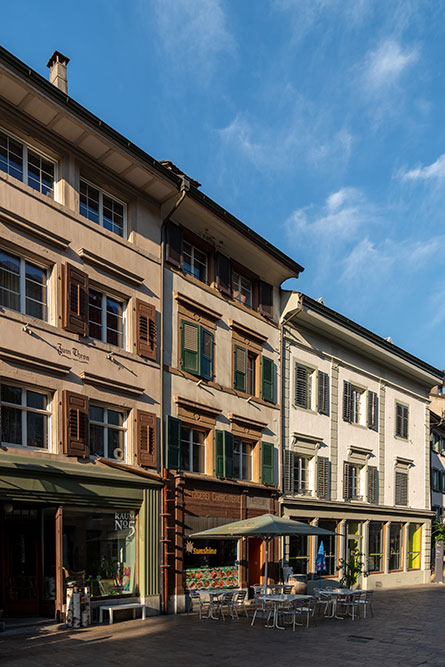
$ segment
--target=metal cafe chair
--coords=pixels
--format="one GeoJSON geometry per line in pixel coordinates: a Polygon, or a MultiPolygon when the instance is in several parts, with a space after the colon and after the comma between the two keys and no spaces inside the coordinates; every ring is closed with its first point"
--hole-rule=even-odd
{"type": "Polygon", "coordinates": [[[372,605],[373,601],[374,590],[369,591],[364,591],[360,592],[360,594],[357,599],[357,607],[358,615],[360,615],[360,608],[364,609],[363,610],[363,618],[366,618],[367,612],[367,608],[369,608],[372,617],[374,617],[373,609],[372,605]]]}
{"type": "Polygon", "coordinates": [[[222,593],[217,603],[217,612],[221,614],[223,621],[225,621],[224,608],[229,612],[232,619],[237,618],[238,617],[234,602],[234,591],[222,593]]]}
{"type": "Polygon", "coordinates": [[[308,628],[310,616],[312,616],[316,607],[316,598],[310,598],[308,599],[298,599],[293,601],[286,607],[279,610],[279,615],[285,624],[286,618],[291,618],[293,630],[294,632],[297,624],[298,625],[308,628]],[[303,618],[301,623],[297,623],[297,617],[303,618]],[[304,623],[303,619],[304,615],[306,617],[304,623]]]}
{"type": "Polygon", "coordinates": [[[340,597],[337,601],[337,610],[336,614],[342,615],[346,615],[350,613],[352,620],[355,620],[356,611],[358,617],[358,601],[362,592],[352,592],[340,597]]]}
{"type": "Polygon", "coordinates": [[[189,595],[190,599],[187,611],[187,614],[194,610],[195,602],[198,607],[199,613],[199,618],[201,621],[204,611],[208,611],[205,617],[208,617],[209,607],[209,601],[204,601],[199,591],[195,590],[189,590],[189,595]]]}
{"type": "Polygon", "coordinates": [[[327,589],[314,588],[313,591],[314,596],[317,602],[317,610],[320,617],[323,611],[324,616],[328,616],[332,603],[332,596],[327,589]]]}
{"type": "Polygon", "coordinates": [[[237,618],[238,616],[238,609],[243,608],[247,619],[249,617],[248,612],[246,605],[246,601],[247,591],[245,590],[235,591],[233,600],[234,608],[237,618]]]}

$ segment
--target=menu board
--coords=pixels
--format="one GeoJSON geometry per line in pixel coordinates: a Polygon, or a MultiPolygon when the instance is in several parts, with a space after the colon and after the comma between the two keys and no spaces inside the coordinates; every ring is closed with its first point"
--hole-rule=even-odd
{"type": "Polygon", "coordinates": [[[211,589],[239,587],[239,581],[238,566],[225,566],[225,567],[185,569],[185,588],[190,590],[199,589],[211,589]]]}

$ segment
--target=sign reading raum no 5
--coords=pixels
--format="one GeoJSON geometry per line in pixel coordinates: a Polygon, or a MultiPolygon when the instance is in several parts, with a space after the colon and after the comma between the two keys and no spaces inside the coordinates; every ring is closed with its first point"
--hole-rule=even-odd
{"type": "Polygon", "coordinates": [[[115,512],[114,518],[115,522],[115,531],[128,530],[130,531],[127,537],[129,538],[133,536],[135,533],[136,520],[134,511],[129,511],[127,512],[115,512]]]}

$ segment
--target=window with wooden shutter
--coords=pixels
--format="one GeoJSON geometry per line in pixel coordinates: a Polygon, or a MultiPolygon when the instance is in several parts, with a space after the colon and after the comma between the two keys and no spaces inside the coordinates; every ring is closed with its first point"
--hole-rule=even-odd
{"type": "Polygon", "coordinates": [[[62,396],[63,422],[63,450],[65,455],[86,458],[89,456],[89,430],[88,399],[86,396],[64,390],[62,396]]]}
{"type": "Polygon", "coordinates": [[[378,468],[374,466],[368,466],[368,503],[378,504],[378,468]]]}
{"type": "Polygon", "coordinates": [[[398,403],[396,403],[396,436],[406,439],[408,438],[408,406],[398,403]]]}
{"type": "Polygon", "coordinates": [[[214,338],[212,333],[202,327],[201,328],[201,344],[200,348],[201,352],[200,357],[200,376],[208,380],[213,380],[213,346],[214,338]]]}
{"type": "Polygon", "coordinates": [[[234,388],[239,391],[246,392],[247,388],[247,381],[248,359],[248,353],[247,349],[237,345],[234,345],[234,388]]]}
{"type": "Polygon", "coordinates": [[[137,463],[142,466],[157,468],[157,419],[154,413],[137,410],[136,426],[137,430],[136,445],[137,463]]]}
{"type": "Polygon", "coordinates": [[[284,495],[294,495],[294,452],[289,450],[284,449],[284,495]]]}
{"type": "Polygon", "coordinates": [[[166,234],[165,257],[166,261],[177,268],[181,268],[183,261],[183,236],[181,228],[177,225],[170,221],[168,221],[166,227],[166,234]]]}
{"type": "Polygon", "coordinates": [[[328,458],[324,457],[317,457],[317,497],[325,499],[330,499],[330,462],[328,458]]]}
{"type": "Polygon", "coordinates": [[[326,372],[318,371],[318,413],[325,415],[329,415],[329,376],[326,372]]]}
{"type": "Polygon", "coordinates": [[[268,485],[274,485],[274,445],[271,443],[261,442],[261,483],[268,485]]]}
{"type": "Polygon", "coordinates": [[[88,330],[88,275],[84,272],[69,263],[65,263],[62,267],[62,327],[67,331],[78,334],[82,336],[87,336],[88,330]]]}
{"type": "Polygon", "coordinates": [[[178,419],[171,416],[167,416],[165,426],[165,457],[167,468],[173,470],[181,470],[181,421],[178,419]]]}
{"type": "Polygon", "coordinates": [[[297,406],[307,409],[309,406],[308,395],[309,397],[308,377],[309,373],[308,368],[304,366],[296,363],[295,378],[295,402],[297,406]]]}
{"type": "Polygon", "coordinates": [[[268,317],[271,318],[273,317],[273,287],[269,284],[259,280],[259,293],[258,291],[259,298],[259,302],[258,306],[259,312],[268,317]]]}
{"type": "Polygon", "coordinates": [[[200,326],[196,324],[182,320],[181,323],[181,368],[185,371],[199,376],[200,368],[200,326]]]}
{"type": "Polygon", "coordinates": [[[395,471],[395,504],[397,505],[408,506],[408,472],[395,471]]]}
{"type": "Polygon", "coordinates": [[[221,293],[229,297],[233,296],[232,295],[232,266],[230,260],[226,257],[220,253],[216,253],[216,269],[217,287],[221,293]]]}
{"type": "Polygon", "coordinates": [[[136,346],[137,354],[143,357],[156,361],[157,355],[157,335],[156,310],[154,306],[137,299],[135,307],[136,313],[136,337],[137,335],[136,346]]]}
{"type": "Polygon", "coordinates": [[[352,410],[353,412],[352,403],[352,386],[350,382],[344,380],[343,403],[343,420],[348,422],[352,422],[352,410]]]}
{"type": "Polygon", "coordinates": [[[368,391],[368,428],[373,430],[378,431],[378,397],[376,393],[372,391],[368,391]]]}
{"type": "Polygon", "coordinates": [[[275,401],[275,365],[272,359],[264,356],[262,358],[262,396],[263,400],[274,403],[275,401]]]}

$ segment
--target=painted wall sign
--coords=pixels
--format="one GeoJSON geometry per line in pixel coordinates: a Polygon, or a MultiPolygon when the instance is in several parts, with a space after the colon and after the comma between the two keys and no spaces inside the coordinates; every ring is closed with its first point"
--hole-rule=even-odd
{"type": "Polygon", "coordinates": [[[192,541],[188,540],[185,546],[185,550],[188,554],[199,555],[206,555],[210,554],[215,556],[218,550],[216,548],[206,547],[203,548],[195,547],[192,541]]]}
{"type": "Polygon", "coordinates": [[[77,347],[66,347],[61,343],[57,343],[57,347],[58,355],[67,358],[76,360],[82,363],[89,363],[89,355],[82,354],[77,347]]]}
{"type": "Polygon", "coordinates": [[[269,511],[270,507],[270,500],[269,498],[259,497],[247,496],[247,507],[263,509],[269,511]]]}
{"type": "Polygon", "coordinates": [[[219,493],[219,492],[202,491],[198,490],[191,490],[185,489],[185,495],[192,499],[196,501],[200,501],[225,504],[229,503],[234,504],[239,504],[240,500],[239,495],[219,493]]]}
{"type": "Polygon", "coordinates": [[[114,519],[115,517],[115,531],[122,530],[129,530],[128,538],[132,537],[135,533],[136,520],[134,512],[115,512],[114,519]]]}

